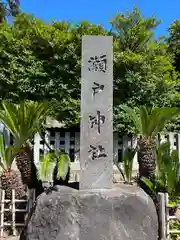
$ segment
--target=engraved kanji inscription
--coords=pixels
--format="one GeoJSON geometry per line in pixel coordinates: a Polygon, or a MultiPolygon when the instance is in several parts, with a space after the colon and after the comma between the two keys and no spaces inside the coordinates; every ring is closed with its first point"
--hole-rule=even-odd
{"type": "Polygon", "coordinates": [[[105,73],[107,69],[107,57],[104,53],[103,55],[90,57],[89,61],[88,62],[89,65],[88,70],[94,72],[101,72],[105,73]]]}
{"type": "Polygon", "coordinates": [[[90,115],[89,117],[89,121],[92,129],[94,126],[95,125],[97,125],[97,129],[99,134],[100,134],[101,128],[101,124],[104,124],[105,122],[105,116],[101,114],[100,113],[99,109],[97,112],[97,115],[95,116],[90,115]]]}
{"type": "Polygon", "coordinates": [[[93,92],[93,96],[94,96],[98,93],[104,90],[104,85],[94,82],[93,83],[93,87],[92,88],[93,92]]]}
{"type": "Polygon", "coordinates": [[[97,189],[112,188],[113,184],[113,106],[113,36],[102,36],[82,35],[82,46],[81,77],[81,116],[80,139],[80,154],[75,154],[80,160],[80,183],[79,189],[97,189]]]}
{"type": "Polygon", "coordinates": [[[102,157],[107,157],[107,155],[105,151],[105,147],[104,149],[102,145],[95,146],[91,145],[90,144],[90,148],[88,152],[89,153],[91,153],[91,159],[93,160],[98,159],[102,157]]]}

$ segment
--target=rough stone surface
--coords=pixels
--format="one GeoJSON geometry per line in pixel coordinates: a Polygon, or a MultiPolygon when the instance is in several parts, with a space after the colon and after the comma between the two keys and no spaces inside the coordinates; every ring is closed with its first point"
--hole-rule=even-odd
{"type": "Polygon", "coordinates": [[[121,185],[113,189],[91,190],[82,190],[78,191],[67,187],[59,187],[54,191],[39,196],[35,210],[27,226],[24,239],[29,240],[131,240],[156,240],[158,236],[158,227],[156,210],[152,201],[142,190],[135,186],[121,185]]]}

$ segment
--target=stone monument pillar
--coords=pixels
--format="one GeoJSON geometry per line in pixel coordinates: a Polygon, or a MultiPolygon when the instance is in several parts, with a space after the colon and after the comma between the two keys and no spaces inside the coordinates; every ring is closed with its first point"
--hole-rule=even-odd
{"type": "Polygon", "coordinates": [[[158,236],[157,216],[155,207],[153,201],[141,189],[136,186],[121,185],[113,188],[113,140],[112,111],[113,89],[112,85],[113,79],[112,71],[113,67],[112,60],[112,48],[113,42],[112,37],[106,36],[83,36],[82,43],[82,69],[81,126],[81,148],[80,153],[81,165],[80,190],[76,190],[62,186],[58,186],[54,190],[42,194],[37,200],[36,207],[27,225],[24,235],[22,234],[20,240],[132,240],[156,240],[158,236]]]}
{"type": "Polygon", "coordinates": [[[81,129],[80,152],[80,163],[81,167],[80,180],[80,189],[93,189],[112,188],[113,178],[113,108],[112,110],[113,102],[113,38],[110,36],[82,36],[82,65],[81,98],[81,129]]]}

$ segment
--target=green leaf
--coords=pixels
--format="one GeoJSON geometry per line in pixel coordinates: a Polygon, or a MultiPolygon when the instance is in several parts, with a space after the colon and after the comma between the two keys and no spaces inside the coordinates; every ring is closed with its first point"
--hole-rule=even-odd
{"type": "Polygon", "coordinates": [[[3,101],[2,104],[2,108],[0,111],[0,121],[7,127],[14,137],[15,139],[15,144],[21,147],[21,146],[26,144],[27,142],[32,140],[34,136],[35,133],[39,132],[43,129],[43,125],[49,113],[49,103],[46,101],[41,102],[25,101],[21,102],[18,104],[11,103],[7,101],[3,101]]]}
{"type": "Polygon", "coordinates": [[[136,152],[132,149],[130,149],[128,148],[123,154],[123,168],[125,173],[126,179],[127,182],[131,182],[132,178],[133,164],[134,156],[136,152]]]}
{"type": "Polygon", "coordinates": [[[65,153],[61,153],[58,159],[57,166],[57,179],[63,178],[62,179],[64,180],[65,179],[68,172],[70,163],[70,159],[68,155],[65,153]]]}
{"type": "Polygon", "coordinates": [[[141,179],[152,192],[154,192],[154,187],[152,182],[148,179],[144,177],[141,177],[141,179]]]}
{"type": "Polygon", "coordinates": [[[159,108],[153,108],[151,111],[151,112],[148,118],[148,124],[146,132],[148,136],[152,136],[154,132],[155,128],[156,129],[158,122],[159,114],[161,113],[161,109],[159,108]]]}
{"type": "Polygon", "coordinates": [[[7,101],[2,101],[2,110],[0,110],[0,120],[9,130],[16,138],[17,139],[19,139],[18,124],[18,119],[16,114],[18,113],[18,109],[16,104],[13,104],[7,101]]]}
{"type": "MultiPolygon", "coordinates": [[[[52,102],[51,116],[64,123],[69,127],[80,124],[80,86],[81,64],[81,35],[96,35],[113,36],[114,74],[114,128],[122,135],[136,134],[140,129],[135,125],[119,107],[122,104],[133,107],[146,106],[154,106],[158,107],[171,106],[178,106],[180,97],[179,90],[179,82],[178,74],[173,65],[177,62],[179,49],[178,38],[179,22],[177,21],[170,27],[170,38],[168,44],[161,36],[157,39],[153,36],[157,26],[160,22],[153,16],[144,17],[136,7],[130,11],[120,12],[111,20],[111,28],[109,32],[103,26],[84,21],[78,24],[58,21],[50,23],[45,22],[30,15],[22,13],[17,16],[12,23],[1,22],[0,35],[1,44],[0,49],[0,59],[3,64],[0,65],[0,74],[1,84],[0,95],[2,99],[9,99],[10,101],[18,103],[27,99],[36,101],[48,99],[52,102]]],[[[180,125],[175,119],[173,123],[168,123],[168,126],[178,129],[180,125]]],[[[29,126],[33,119],[30,115],[29,126]]],[[[18,128],[16,134],[20,133],[18,128]]],[[[19,135],[15,138],[18,139],[19,135]]],[[[176,66],[178,70],[178,64],[176,66]]]]}
{"type": "Polygon", "coordinates": [[[119,166],[118,162],[116,165],[120,173],[123,178],[123,181],[126,181],[126,179],[123,169],[119,166]]]}
{"type": "Polygon", "coordinates": [[[15,158],[17,153],[20,151],[20,147],[18,146],[13,145],[15,146],[8,146],[5,151],[5,157],[7,166],[11,167],[12,163],[13,163],[14,159],[15,158]]]}
{"type": "Polygon", "coordinates": [[[161,188],[162,188],[168,191],[170,197],[174,199],[175,196],[180,196],[180,190],[179,186],[180,180],[180,174],[179,176],[180,171],[180,167],[179,158],[177,150],[170,151],[170,144],[168,143],[164,143],[160,145],[157,150],[157,167],[158,165],[157,172],[157,179],[160,184],[161,188]]]}
{"type": "Polygon", "coordinates": [[[38,178],[43,181],[52,181],[52,177],[53,171],[55,166],[56,158],[55,154],[53,153],[48,152],[46,155],[41,157],[40,160],[40,166],[38,170],[38,178]]]}
{"type": "Polygon", "coordinates": [[[2,162],[4,162],[6,158],[5,153],[4,139],[4,138],[1,134],[0,136],[0,148],[1,158],[2,162]]]}
{"type": "Polygon", "coordinates": [[[145,106],[141,106],[140,109],[140,116],[142,128],[142,133],[146,135],[147,130],[148,126],[148,112],[145,106]]]}
{"type": "Polygon", "coordinates": [[[142,133],[142,124],[140,118],[133,109],[129,107],[124,105],[125,106],[121,106],[122,110],[124,110],[129,116],[133,122],[136,128],[139,133],[142,133]]]}
{"type": "Polygon", "coordinates": [[[0,165],[3,169],[7,169],[11,168],[11,166],[13,162],[15,157],[19,150],[19,147],[15,146],[10,146],[6,148],[4,142],[4,136],[2,135],[0,135],[0,145],[1,161],[0,165]]]}
{"type": "Polygon", "coordinates": [[[156,121],[156,125],[153,131],[153,135],[156,136],[157,134],[158,133],[162,131],[167,123],[175,117],[179,115],[180,115],[180,110],[176,108],[162,108],[158,110],[160,111],[159,112],[157,118],[155,119],[156,121]]]}

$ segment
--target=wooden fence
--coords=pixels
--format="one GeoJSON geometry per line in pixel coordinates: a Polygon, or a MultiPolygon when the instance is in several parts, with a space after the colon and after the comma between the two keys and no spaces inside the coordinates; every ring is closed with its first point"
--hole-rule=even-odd
{"type": "MultiPolygon", "coordinates": [[[[180,216],[179,212],[177,215],[177,213],[170,214],[172,207],[169,203],[169,198],[168,193],[159,193],[160,210],[159,214],[160,220],[160,228],[161,240],[171,239],[172,235],[178,234],[180,237],[180,229],[176,229],[171,227],[171,225],[173,222],[174,221],[179,221],[179,225],[180,223],[180,216]]],[[[179,207],[179,205],[175,205],[177,206],[173,206],[173,208],[179,207]]],[[[178,212],[180,211],[176,211],[178,212]]]]}
{"type": "Polygon", "coordinates": [[[27,198],[22,200],[16,199],[15,198],[15,190],[12,190],[12,198],[11,200],[7,199],[5,199],[5,191],[3,190],[1,190],[1,197],[0,204],[1,202],[0,221],[0,238],[3,238],[4,235],[4,231],[5,227],[10,227],[12,231],[12,235],[15,236],[17,235],[17,227],[24,227],[25,225],[25,218],[23,222],[19,223],[16,222],[16,214],[17,212],[26,214],[29,213],[32,207],[35,200],[35,191],[33,190],[29,190],[27,196],[27,198]],[[11,221],[5,221],[5,214],[6,212],[10,213],[11,217],[11,221]],[[19,203],[25,203],[25,208],[16,208],[16,204],[19,203]]]}

